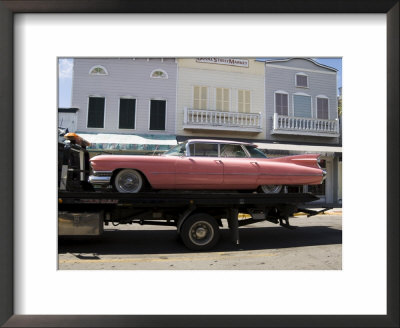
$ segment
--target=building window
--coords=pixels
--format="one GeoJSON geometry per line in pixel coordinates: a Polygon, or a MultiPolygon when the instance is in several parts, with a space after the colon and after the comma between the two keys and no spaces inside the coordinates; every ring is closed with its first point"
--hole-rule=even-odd
{"type": "Polygon", "coordinates": [[[317,97],[317,118],[322,119],[327,119],[329,118],[328,109],[328,98],[324,97],[317,97]]]}
{"type": "Polygon", "coordinates": [[[250,91],[248,90],[238,90],[238,111],[242,113],[250,113],[250,91]]]}
{"type": "Polygon", "coordinates": [[[306,74],[302,73],[298,73],[297,75],[296,73],[296,87],[308,88],[308,76],[306,74]]]}
{"type": "Polygon", "coordinates": [[[275,112],[279,115],[288,115],[288,94],[286,93],[275,92],[275,112]]]}
{"type": "Polygon", "coordinates": [[[119,113],[119,129],[135,129],[135,119],[136,103],[136,99],[121,98],[120,100],[119,113]]]}
{"type": "Polygon", "coordinates": [[[105,102],[105,98],[103,97],[89,97],[88,114],[88,120],[87,127],[90,128],[104,128],[104,116],[105,102]]]}
{"type": "Polygon", "coordinates": [[[301,95],[295,94],[293,97],[294,116],[297,117],[311,118],[312,117],[311,110],[311,97],[307,95],[301,95]]]}
{"type": "Polygon", "coordinates": [[[203,86],[194,86],[194,97],[193,108],[196,109],[207,109],[208,89],[207,87],[203,86]]]}
{"type": "Polygon", "coordinates": [[[150,107],[150,124],[149,129],[152,130],[165,130],[166,120],[166,101],[164,100],[151,100],[150,107]]]}
{"type": "Polygon", "coordinates": [[[216,88],[216,109],[220,111],[229,111],[230,104],[229,97],[229,89],[225,88],[216,88]]]}
{"type": "Polygon", "coordinates": [[[150,75],[151,78],[166,79],[168,79],[168,75],[164,70],[160,69],[155,69],[157,70],[153,70],[150,75]]]}
{"type": "Polygon", "coordinates": [[[90,75],[108,75],[108,73],[106,69],[102,66],[95,66],[91,68],[89,72],[90,75]]]}

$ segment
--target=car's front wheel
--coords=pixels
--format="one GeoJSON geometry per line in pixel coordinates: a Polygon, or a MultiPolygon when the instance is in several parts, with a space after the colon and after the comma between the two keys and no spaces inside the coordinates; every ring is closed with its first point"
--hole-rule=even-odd
{"type": "Polygon", "coordinates": [[[266,194],[275,194],[280,193],[282,189],[282,185],[261,185],[260,188],[261,192],[265,193],[266,194]]]}
{"type": "Polygon", "coordinates": [[[138,171],[131,169],[124,169],[117,173],[115,177],[114,182],[114,187],[118,192],[125,193],[137,193],[142,189],[143,185],[143,180],[142,176],[138,171]]]}

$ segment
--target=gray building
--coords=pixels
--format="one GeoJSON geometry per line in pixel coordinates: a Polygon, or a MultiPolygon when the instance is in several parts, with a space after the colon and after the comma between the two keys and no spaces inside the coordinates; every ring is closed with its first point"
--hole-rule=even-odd
{"type": "Polygon", "coordinates": [[[310,59],[304,58],[290,58],[285,59],[266,61],[265,66],[265,110],[267,129],[266,142],[258,145],[272,155],[276,156],[316,152],[321,154],[321,165],[327,169],[328,175],[323,185],[317,186],[303,186],[303,191],[310,191],[320,196],[323,203],[337,203],[341,201],[341,157],[340,130],[338,114],[337,73],[336,69],[322,65],[310,59]]]}
{"type": "Polygon", "coordinates": [[[80,108],[77,114],[77,132],[84,133],[99,133],[169,135],[175,134],[176,96],[176,87],[177,65],[174,59],[148,58],[74,58],[74,65],[72,95],[72,107],[80,108]]]}
{"type": "Polygon", "coordinates": [[[277,141],[292,141],[300,136],[303,142],[330,144],[338,144],[339,128],[337,97],[337,73],[335,69],[319,64],[309,59],[295,58],[266,62],[265,69],[265,92],[267,127],[267,139],[277,141]]]}

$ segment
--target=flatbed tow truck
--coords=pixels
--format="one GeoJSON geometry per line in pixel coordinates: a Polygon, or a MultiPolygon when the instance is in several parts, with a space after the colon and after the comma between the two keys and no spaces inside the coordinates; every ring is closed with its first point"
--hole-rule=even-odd
{"type": "Polygon", "coordinates": [[[174,226],[186,247],[192,250],[199,251],[209,250],[217,244],[220,236],[219,228],[223,226],[223,222],[227,222],[232,240],[235,244],[239,244],[239,227],[266,220],[290,229],[295,229],[288,221],[296,212],[305,212],[309,216],[322,212],[305,209],[305,204],[317,200],[317,197],[309,193],[291,193],[269,194],[233,192],[199,191],[152,191],[135,194],[118,193],[106,190],[96,191],[86,182],[89,175],[89,158],[85,142],[78,143],[79,136],[65,136],[70,142],[59,144],[59,161],[58,230],[59,236],[69,235],[93,236],[102,234],[104,225],[130,224],[174,226]]]}

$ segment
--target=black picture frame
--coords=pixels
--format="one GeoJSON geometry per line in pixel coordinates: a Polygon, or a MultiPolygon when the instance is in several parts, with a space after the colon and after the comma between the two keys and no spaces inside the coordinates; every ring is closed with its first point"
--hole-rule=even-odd
{"type": "MultiPolygon", "coordinates": [[[[302,327],[399,327],[399,145],[399,0],[308,0],[273,0],[269,1],[249,0],[216,1],[212,0],[193,1],[175,0],[144,0],[134,1],[124,0],[68,1],[40,0],[36,1],[0,0],[0,61],[2,65],[2,72],[0,76],[0,106],[2,117],[0,121],[0,135],[3,147],[0,162],[0,322],[4,327],[168,327],[180,327],[302,327]],[[277,315],[201,316],[203,315],[188,316],[124,315],[120,316],[102,315],[14,315],[13,278],[13,207],[15,202],[13,184],[14,169],[13,152],[13,17],[15,13],[122,13],[309,13],[384,13],[387,17],[387,198],[387,315],[326,315],[291,315],[287,316],[277,315]]],[[[375,215],[382,216],[382,212],[375,215]]]]}

